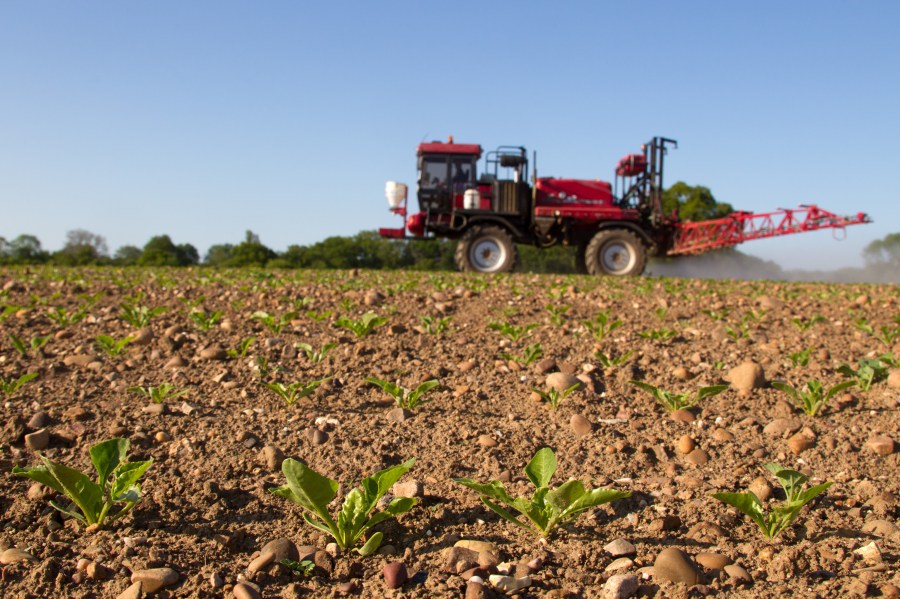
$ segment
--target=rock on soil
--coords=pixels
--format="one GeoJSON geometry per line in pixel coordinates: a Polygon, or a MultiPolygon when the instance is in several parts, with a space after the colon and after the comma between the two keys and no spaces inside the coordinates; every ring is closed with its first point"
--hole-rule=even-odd
{"type": "Polygon", "coordinates": [[[661,581],[666,581],[685,584],[689,586],[702,583],[703,578],[698,568],[686,553],[676,548],[668,548],[661,551],[657,556],[653,565],[653,571],[654,579],[661,581]]]}
{"type": "Polygon", "coordinates": [[[132,583],[141,582],[143,592],[148,593],[154,593],[162,588],[176,584],[179,579],[179,573],[170,568],[152,568],[154,569],[139,570],[132,573],[131,580],[132,583]]]}
{"type": "Polygon", "coordinates": [[[636,594],[639,587],[639,582],[637,576],[630,574],[618,574],[610,577],[604,585],[604,595],[606,599],[626,599],[636,594]]]}
{"type": "Polygon", "coordinates": [[[749,395],[752,390],[763,387],[766,382],[763,368],[758,363],[751,361],[747,361],[729,371],[725,379],[730,382],[732,387],[742,395],[749,395]]]}

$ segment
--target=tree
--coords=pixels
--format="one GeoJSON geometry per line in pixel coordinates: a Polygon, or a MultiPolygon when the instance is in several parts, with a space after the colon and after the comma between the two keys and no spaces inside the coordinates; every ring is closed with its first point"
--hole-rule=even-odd
{"type": "Polygon", "coordinates": [[[207,251],[204,261],[204,263],[210,266],[224,266],[231,258],[233,253],[234,247],[232,244],[217,244],[210,247],[207,251]]]}
{"type": "Polygon", "coordinates": [[[61,250],[53,254],[53,261],[60,264],[72,266],[79,265],[95,264],[101,262],[108,258],[108,246],[104,237],[82,229],[75,229],[67,232],[66,237],[67,241],[61,250]]]}
{"type": "Polygon", "coordinates": [[[133,266],[137,264],[142,254],[142,250],[136,246],[130,245],[125,245],[117,249],[113,257],[113,261],[117,264],[123,266],[133,266]]]}
{"type": "Polygon", "coordinates": [[[698,221],[723,218],[735,211],[731,204],[717,202],[709,188],[701,186],[692,186],[680,181],[663,191],[662,204],[663,214],[670,215],[676,210],[681,221],[698,221]]]}
{"type": "Polygon", "coordinates": [[[33,264],[46,262],[48,259],[48,253],[42,249],[41,243],[36,236],[23,234],[18,236],[10,242],[6,243],[2,251],[2,259],[5,264],[33,264]]]}
{"type": "Polygon", "coordinates": [[[223,265],[233,267],[240,267],[255,266],[260,267],[265,266],[268,261],[277,258],[277,254],[272,250],[261,243],[259,237],[251,231],[247,230],[244,242],[240,243],[232,249],[230,257],[223,265]]]}
{"type": "Polygon", "coordinates": [[[141,266],[184,266],[195,264],[200,260],[196,248],[189,244],[175,245],[167,234],[151,238],[144,247],[138,262],[141,266]]]}
{"type": "Polygon", "coordinates": [[[864,258],[867,264],[873,266],[886,266],[894,268],[900,268],[900,233],[890,233],[882,239],[876,240],[868,244],[863,251],[864,258]]]}

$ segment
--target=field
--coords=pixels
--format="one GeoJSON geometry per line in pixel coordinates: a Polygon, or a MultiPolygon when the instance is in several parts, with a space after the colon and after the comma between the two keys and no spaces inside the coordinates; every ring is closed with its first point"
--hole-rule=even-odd
{"type": "Polygon", "coordinates": [[[898,596],[900,389],[900,294],[897,287],[643,278],[623,279],[521,274],[493,277],[450,274],[312,271],[278,272],[113,269],[79,270],[36,269],[0,272],[0,372],[5,392],[0,454],[0,562],[0,597],[139,597],[134,580],[158,597],[496,597],[504,585],[519,585],[522,597],[671,597],[898,596]],[[362,478],[415,457],[414,465],[388,494],[418,499],[410,511],[376,525],[356,546],[381,531],[382,546],[370,557],[330,545],[332,538],[303,521],[303,508],[270,491],[287,483],[280,464],[290,457],[342,484],[331,513],[362,478]],[[141,480],[142,498],[128,514],[97,528],[65,516],[48,502],[66,507],[69,501],[53,489],[9,472],[48,460],[93,474],[89,447],[114,437],[130,439],[129,460],[154,460],[141,480]],[[541,447],[551,447],[559,464],[551,488],[576,477],[590,487],[609,487],[631,495],[590,509],[545,538],[505,521],[455,478],[504,481],[511,496],[530,496],[534,489],[523,469],[541,447]],[[803,472],[812,484],[835,483],[808,503],[782,534],[768,540],[753,521],[711,494],[754,490],[769,511],[785,497],[766,464],[772,462],[803,472]],[[804,391],[808,381],[823,383],[824,392],[847,380],[855,386],[836,390],[815,415],[806,415],[780,381],[804,391]],[[441,383],[405,412],[370,377],[411,389],[429,380],[441,383]],[[692,400],[702,387],[729,386],[673,413],[635,380],[692,400]],[[278,562],[285,555],[295,561],[294,570],[278,562]]]}

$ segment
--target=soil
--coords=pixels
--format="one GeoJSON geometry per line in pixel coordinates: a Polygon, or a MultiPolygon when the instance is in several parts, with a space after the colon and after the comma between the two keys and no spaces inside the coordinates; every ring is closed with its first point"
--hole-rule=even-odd
{"type": "Polygon", "coordinates": [[[0,338],[0,376],[9,381],[31,371],[40,375],[5,400],[0,445],[0,469],[38,465],[38,454],[88,473],[89,447],[112,436],[131,439],[130,460],[155,460],[142,480],[143,496],[130,515],[90,531],[48,505],[55,493],[22,477],[0,476],[0,550],[17,547],[35,558],[2,566],[2,597],[116,597],[130,586],[133,571],[166,567],[179,578],[153,597],[302,596],[423,597],[504,596],[488,582],[473,590],[446,561],[448,549],[461,539],[490,541],[519,578],[530,575],[522,597],[599,597],[613,574],[633,574],[641,597],[897,596],[898,517],[898,376],[841,392],[815,417],[805,415],[771,381],[837,383],[846,379],[836,368],[891,352],[900,358],[898,287],[513,274],[501,276],[376,272],[48,269],[2,271],[0,338]],[[413,457],[417,462],[400,482],[420,482],[420,503],[403,517],[380,524],[384,545],[374,556],[320,551],[332,540],[303,521],[301,508],[269,492],[286,481],[278,466],[263,455],[267,445],[342,483],[339,499],[365,476],[413,457]],[[500,519],[452,477],[505,480],[513,496],[532,493],[523,466],[544,445],[554,449],[559,463],[553,486],[572,478],[632,493],[630,497],[590,511],[543,540],[500,519]],[[777,484],[763,465],[775,462],[835,484],[804,509],[795,525],[773,541],[766,540],[751,521],[710,494],[777,484]],[[682,421],[669,416],[651,395],[628,382],[635,379],[678,393],[726,382],[732,369],[749,361],[763,368],[764,379],[701,401],[682,421]],[[671,547],[707,564],[701,553],[717,553],[749,575],[698,566],[700,585],[670,582],[652,568],[659,553],[671,547]],[[247,568],[266,543],[281,538],[319,548],[312,576],[297,575],[276,563],[252,573],[247,568]],[[432,378],[442,383],[404,420],[395,422],[392,399],[364,378],[390,379],[409,389],[432,378]],[[586,385],[562,399],[554,411],[532,391],[556,371],[578,375],[586,385]],[[313,393],[289,405],[262,382],[310,382],[328,377],[313,393]],[[356,319],[370,311],[389,319],[364,338],[333,324],[339,315],[356,319]],[[120,318],[123,304],[167,308],[140,331],[120,318]],[[157,406],[129,387],[165,384],[187,393],[157,406]],[[636,546],[622,570],[606,570],[615,559],[603,547],[618,538],[636,546]],[[411,579],[398,589],[388,589],[382,569],[395,560],[404,562],[411,579]],[[97,336],[138,336],[116,357],[97,347],[97,336]],[[600,339],[584,325],[600,314],[622,324],[600,339]],[[298,312],[277,334],[253,314],[298,312]],[[294,344],[338,344],[317,364],[294,344]],[[49,431],[49,446],[37,453],[23,439],[40,427],[49,431]],[[522,339],[510,339],[490,323],[535,327],[522,339]],[[197,325],[197,310],[221,316],[207,331],[197,325]],[[68,325],[50,317],[56,308],[85,318],[68,325]],[[808,365],[794,367],[789,356],[810,348],[808,365]],[[623,364],[604,367],[597,353],[616,358],[631,352],[623,364]],[[577,435],[569,420],[578,413],[591,423],[577,435]],[[542,357],[524,365],[524,351],[539,343],[542,357]],[[245,356],[232,357],[220,350],[236,350],[253,336],[245,356]],[[874,542],[881,555],[863,556],[855,550],[874,542]],[[876,453],[871,442],[876,436],[893,440],[876,453]],[[24,356],[13,346],[11,335],[27,345],[24,356]],[[47,344],[31,350],[30,340],[46,336],[47,344]]]}

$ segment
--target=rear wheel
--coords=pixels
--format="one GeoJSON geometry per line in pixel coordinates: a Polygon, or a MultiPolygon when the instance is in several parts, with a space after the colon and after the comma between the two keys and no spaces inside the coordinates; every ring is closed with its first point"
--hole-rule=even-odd
{"type": "Polygon", "coordinates": [[[613,275],[617,276],[640,275],[645,268],[647,257],[645,247],[636,234],[624,229],[611,229],[598,232],[589,243],[584,254],[586,267],[589,273],[595,275],[613,275]]]}
{"type": "Polygon", "coordinates": [[[509,233],[500,226],[475,226],[467,231],[457,244],[455,259],[458,269],[464,272],[477,272],[490,273],[509,272],[513,270],[518,263],[518,255],[516,247],[509,233]]]}

